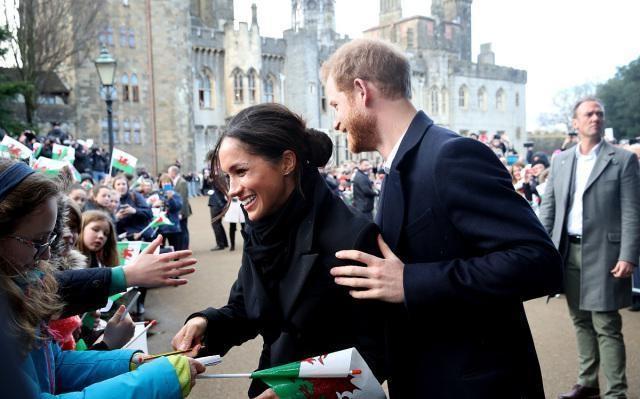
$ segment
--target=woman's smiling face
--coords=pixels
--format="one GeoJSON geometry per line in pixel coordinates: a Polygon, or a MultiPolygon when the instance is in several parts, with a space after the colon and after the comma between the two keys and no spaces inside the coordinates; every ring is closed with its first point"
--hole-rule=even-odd
{"type": "Polygon", "coordinates": [[[256,221],[276,211],[285,203],[295,186],[290,166],[286,168],[283,161],[273,162],[260,156],[249,153],[242,142],[234,138],[225,138],[221,144],[218,155],[222,171],[229,176],[229,196],[239,198],[251,221],[256,221]]]}

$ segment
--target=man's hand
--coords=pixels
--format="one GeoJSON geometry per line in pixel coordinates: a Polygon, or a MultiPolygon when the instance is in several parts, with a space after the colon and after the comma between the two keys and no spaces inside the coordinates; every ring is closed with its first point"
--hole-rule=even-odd
{"type": "Polygon", "coordinates": [[[331,273],[335,278],[335,283],[357,289],[349,291],[351,296],[358,299],[378,299],[386,302],[399,303],[404,302],[403,272],[404,264],[391,250],[379,234],[378,236],[378,244],[384,259],[356,250],[344,250],[336,253],[337,258],[355,261],[365,264],[367,267],[355,266],[344,266],[331,268],[331,273]]]}
{"type": "Polygon", "coordinates": [[[612,275],[617,278],[627,278],[631,276],[633,274],[633,270],[634,266],[632,263],[625,261],[618,261],[616,265],[611,271],[612,275]]]}
{"type": "Polygon", "coordinates": [[[196,268],[188,267],[197,263],[196,259],[190,257],[193,253],[189,250],[178,251],[162,254],[153,254],[163,241],[163,237],[160,234],[140,255],[133,260],[131,264],[124,266],[123,268],[128,286],[152,287],[175,286],[182,285],[188,282],[186,279],[180,277],[194,272],[196,268]]]}
{"type": "Polygon", "coordinates": [[[272,389],[267,389],[257,397],[253,399],[280,399],[272,389]]]}

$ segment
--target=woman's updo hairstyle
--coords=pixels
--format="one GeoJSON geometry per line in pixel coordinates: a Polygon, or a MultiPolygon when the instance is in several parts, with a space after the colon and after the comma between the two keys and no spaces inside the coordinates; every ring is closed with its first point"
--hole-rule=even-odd
{"type": "Polygon", "coordinates": [[[284,152],[288,149],[296,154],[297,162],[294,174],[296,185],[300,191],[302,177],[304,168],[316,168],[324,166],[328,161],[332,154],[333,145],[329,136],[318,130],[307,128],[303,119],[283,105],[275,103],[265,103],[246,108],[238,113],[230,122],[225,132],[221,135],[211,156],[211,169],[215,178],[216,185],[226,194],[228,193],[227,183],[220,168],[219,157],[219,151],[224,138],[232,138],[241,142],[245,147],[246,151],[253,155],[259,156],[271,162],[276,163],[280,161],[284,152]]]}

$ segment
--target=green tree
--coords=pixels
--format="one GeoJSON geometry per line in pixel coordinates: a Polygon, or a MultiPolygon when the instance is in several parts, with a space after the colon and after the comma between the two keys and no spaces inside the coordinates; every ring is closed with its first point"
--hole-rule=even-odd
{"type": "MultiPolygon", "coordinates": [[[[20,121],[16,119],[12,111],[9,103],[13,101],[16,95],[17,95],[24,91],[27,85],[23,82],[16,82],[11,80],[0,72],[0,129],[1,129],[7,132],[18,132],[26,127],[20,121]]],[[[8,51],[5,45],[11,38],[11,33],[6,29],[0,26],[0,58],[3,58],[8,51]]]]}
{"type": "Polygon", "coordinates": [[[640,136],[640,57],[627,65],[619,68],[615,76],[606,82],[598,86],[597,91],[597,95],[604,103],[606,114],[607,126],[612,127],[617,138],[634,138],[640,136]]]}

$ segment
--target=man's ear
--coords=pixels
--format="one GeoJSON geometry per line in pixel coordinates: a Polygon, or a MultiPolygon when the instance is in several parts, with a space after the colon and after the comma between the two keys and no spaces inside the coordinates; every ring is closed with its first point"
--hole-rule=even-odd
{"type": "Polygon", "coordinates": [[[354,99],[360,100],[366,107],[371,102],[372,88],[369,82],[359,78],[355,78],[353,83],[354,87],[353,93],[354,99]]]}
{"type": "Polygon", "coordinates": [[[295,169],[297,164],[297,160],[296,156],[294,152],[290,150],[284,150],[282,157],[282,172],[284,176],[291,174],[295,169]]]}

